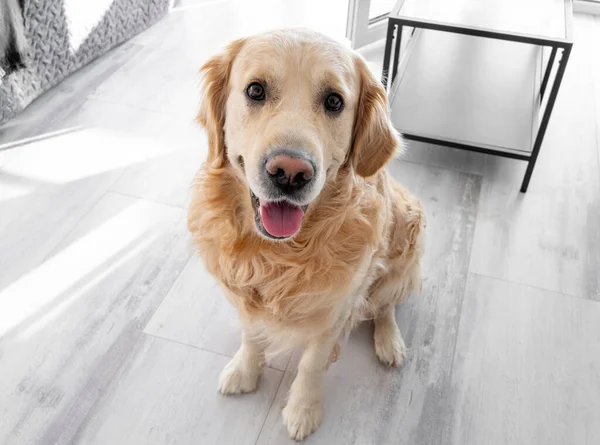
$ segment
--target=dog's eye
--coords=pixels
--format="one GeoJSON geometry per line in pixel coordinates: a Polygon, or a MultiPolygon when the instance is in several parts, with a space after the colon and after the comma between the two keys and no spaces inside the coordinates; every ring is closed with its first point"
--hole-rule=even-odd
{"type": "Polygon", "coordinates": [[[342,99],[338,94],[334,93],[328,95],[325,101],[325,108],[329,111],[333,112],[337,112],[341,111],[344,105],[344,103],[342,99]]]}
{"type": "Polygon", "coordinates": [[[247,96],[251,99],[255,101],[263,101],[265,98],[265,92],[264,88],[261,84],[257,82],[253,82],[247,87],[246,92],[247,96]]]}

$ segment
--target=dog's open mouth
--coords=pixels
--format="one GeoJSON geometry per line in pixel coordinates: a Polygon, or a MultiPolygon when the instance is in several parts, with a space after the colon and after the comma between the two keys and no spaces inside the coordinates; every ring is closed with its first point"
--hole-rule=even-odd
{"type": "Polygon", "coordinates": [[[264,201],[259,198],[250,190],[251,199],[255,214],[255,222],[258,229],[263,235],[273,239],[283,239],[292,237],[300,230],[301,224],[308,205],[303,206],[299,206],[288,201],[264,201]]]}

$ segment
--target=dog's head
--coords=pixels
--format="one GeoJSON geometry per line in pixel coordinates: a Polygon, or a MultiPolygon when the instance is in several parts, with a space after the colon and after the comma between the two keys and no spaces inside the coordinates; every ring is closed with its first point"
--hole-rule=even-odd
{"type": "Polygon", "coordinates": [[[231,43],[223,53],[212,58],[201,69],[204,76],[202,100],[198,120],[207,130],[209,141],[208,163],[220,168],[229,163],[247,184],[258,232],[269,239],[288,239],[299,231],[305,211],[319,196],[327,182],[334,181],[341,170],[352,169],[358,176],[369,177],[378,172],[398,148],[399,140],[389,121],[386,93],[360,56],[336,42],[316,33],[293,30],[266,33],[231,43]]]}

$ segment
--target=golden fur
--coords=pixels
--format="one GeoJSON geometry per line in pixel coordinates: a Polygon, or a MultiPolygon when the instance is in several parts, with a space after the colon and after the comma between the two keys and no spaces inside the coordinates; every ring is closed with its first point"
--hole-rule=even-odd
{"type": "Polygon", "coordinates": [[[299,344],[307,348],[283,416],[293,439],[302,439],[319,425],[320,419],[317,370],[327,366],[323,359],[334,347],[341,332],[364,318],[375,319],[375,347],[380,360],[389,365],[399,365],[404,355],[404,345],[393,316],[393,308],[419,286],[424,220],[420,202],[392,179],[382,167],[399,148],[399,140],[388,119],[386,93],[359,56],[320,35],[302,31],[278,31],[234,42],[221,54],[208,61],[201,69],[204,75],[203,96],[198,120],[208,133],[209,154],[194,183],[188,221],[190,231],[209,272],[215,276],[238,311],[244,330],[243,346],[222,376],[221,391],[227,393],[254,390],[265,347],[283,338],[289,347],[299,344]],[[249,189],[253,185],[252,166],[264,151],[283,140],[299,141],[314,152],[326,173],[322,186],[308,208],[300,230],[292,239],[280,242],[266,239],[256,231],[249,189]],[[244,105],[242,91],[256,69],[266,71],[281,100],[277,105],[257,112],[244,105]],[[335,83],[345,94],[346,108],[340,119],[321,117],[310,96],[313,85],[324,80],[335,83]],[[238,374],[253,375],[248,384],[238,374]],[[237,386],[231,383],[234,375],[241,379],[237,386]],[[307,399],[307,388],[315,393],[307,399]]]}

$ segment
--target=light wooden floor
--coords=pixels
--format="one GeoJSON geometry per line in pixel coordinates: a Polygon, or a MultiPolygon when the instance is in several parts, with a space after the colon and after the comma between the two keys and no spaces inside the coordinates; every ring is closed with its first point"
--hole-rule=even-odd
{"type": "MultiPolygon", "coordinates": [[[[273,359],[256,394],[227,398],[216,394],[217,375],[240,344],[234,314],[193,252],[185,225],[188,186],[206,151],[205,136],[192,122],[197,99],[196,71],[203,61],[231,38],[273,26],[307,25],[343,37],[346,0],[308,2],[183,0],[169,18],[69,78],[0,130],[0,444],[124,444],[290,444],[281,422],[281,409],[295,372],[297,355],[273,359]]],[[[341,359],[330,368],[325,379],[325,419],[307,444],[524,444],[600,444],[600,42],[600,19],[578,15],[575,25],[576,45],[528,194],[518,193],[525,163],[413,143],[402,161],[393,161],[390,171],[424,201],[429,218],[425,289],[396,311],[410,352],[404,368],[390,371],[377,364],[371,345],[371,326],[361,326],[343,347],[341,359]]],[[[367,52],[375,69],[382,64],[380,47],[367,52]]]]}

